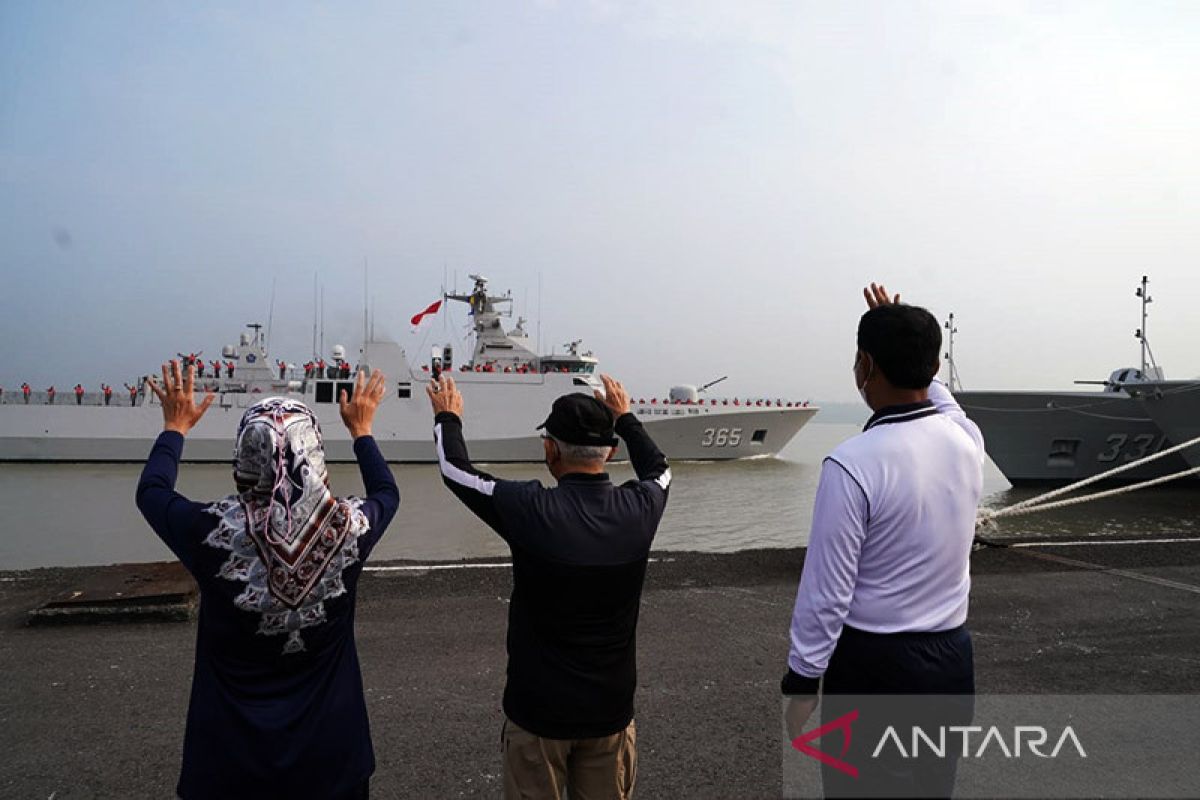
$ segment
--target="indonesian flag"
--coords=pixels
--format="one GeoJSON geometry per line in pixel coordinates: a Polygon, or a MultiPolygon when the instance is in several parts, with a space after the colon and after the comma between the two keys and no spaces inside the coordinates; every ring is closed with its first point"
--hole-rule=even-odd
{"type": "Polygon", "coordinates": [[[422,311],[413,316],[410,321],[414,329],[419,328],[425,318],[435,314],[439,311],[442,301],[438,300],[431,304],[422,311]]]}

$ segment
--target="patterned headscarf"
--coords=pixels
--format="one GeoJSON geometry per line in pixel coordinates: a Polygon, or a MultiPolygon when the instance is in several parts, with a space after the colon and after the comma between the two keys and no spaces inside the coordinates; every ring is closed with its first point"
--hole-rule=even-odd
{"type": "MultiPolygon", "coordinates": [[[[294,523],[311,519],[313,514],[331,502],[327,484],[327,473],[319,422],[311,410],[302,402],[280,397],[270,397],[255,404],[245,412],[238,428],[234,456],[234,477],[243,501],[270,516],[266,533],[291,540],[294,523]]],[[[265,520],[253,518],[252,523],[257,524],[265,520]]]]}
{"type": "Polygon", "coordinates": [[[208,538],[208,544],[233,551],[219,573],[222,578],[247,582],[246,590],[234,601],[239,608],[263,614],[259,632],[268,635],[288,632],[285,654],[305,649],[298,630],[325,621],[324,601],[346,592],[341,573],[357,560],[356,540],[368,527],[358,499],[338,500],[330,494],[319,422],[307,405],[288,398],[270,396],[246,410],[238,429],[234,458],[234,476],[239,494],[211,506],[210,512],[221,516],[221,523],[208,538]]]}

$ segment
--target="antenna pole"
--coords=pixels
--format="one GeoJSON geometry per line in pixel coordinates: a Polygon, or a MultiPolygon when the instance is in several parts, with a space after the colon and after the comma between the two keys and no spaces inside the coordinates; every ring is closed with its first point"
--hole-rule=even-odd
{"type": "Polygon", "coordinates": [[[325,305],[325,293],[323,283],[320,290],[320,334],[318,359],[324,352],[325,315],[324,317],[325,305]]]}
{"type": "Polygon", "coordinates": [[[1148,306],[1152,301],[1148,288],[1149,283],[1148,276],[1143,275],[1140,286],[1136,289],[1135,294],[1141,301],[1141,327],[1135,331],[1135,337],[1141,342],[1141,371],[1144,376],[1149,377],[1147,370],[1151,368],[1157,369],[1149,344],[1147,334],[1148,306]]]}
{"type": "Polygon", "coordinates": [[[961,387],[961,383],[959,379],[954,358],[954,337],[957,332],[957,328],[955,324],[955,316],[952,311],[943,326],[948,332],[948,346],[947,353],[943,356],[946,360],[948,382],[951,392],[958,391],[961,387]]]}
{"type": "Polygon", "coordinates": [[[318,298],[318,273],[314,270],[313,295],[314,309],[312,339],[312,354],[314,359],[318,357],[317,340],[319,311],[318,298]]]}
{"type": "Polygon", "coordinates": [[[1141,368],[1144,375],[1146,373],[1147,363],[1147,317],[1149,297],[1148,292],[1148,276],[1144,275],[1142,279],[1141,314],[1141,368]]]}
{"type": "Polygon", "coordinates": [[[272,287],[269,308],[266,339],[264,346],[269,350],[271,335],[273,320],[273,312],[275,300],[277,275],[272,281],[272,287]]]}
{"type": "Polygon", "coordinates": [[[538,310],[537,319],[537,351],[540,358],[542,351],[542,274],[539,269],[538,275],[537,310],[538,310]]]}
{"type": "Polygon", "coordinates": [[[367,344],[369,340],[368,319],[369,288],[368,263],[366,256],[363,260],[364,298],[363,321],[364,328],[363,331],[363,347],[364,361],[366,360],[367,344]]]}

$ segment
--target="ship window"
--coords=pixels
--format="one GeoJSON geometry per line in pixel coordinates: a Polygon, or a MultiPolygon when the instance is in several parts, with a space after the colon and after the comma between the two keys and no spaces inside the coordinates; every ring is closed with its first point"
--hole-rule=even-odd
{"type": "Polygon", "coordinates": [[[1080,439],[1055,439],[1051,443],[1047,461],[1047,467],[1068,468],[1074,467],[1076,456],[1080,443],[1080,439]]]}
{"type": "Polygon", "coordinates": [[[325,381],[318,381],[316,384],[315,401],[319,403],[331,403],[333,398],[333,383],[325,381]]]}
{"type": "Polygon", "coordinates": [[[398,397],[402,399],[406,399],[411,397],[411,385],[407,383],[401,383],[398,388],[398,397]]]}
{"type": "Polygon", "coordinates": [[[353,382],[339,382],[337,385],[337,392],[335,396],[339,399],[343,391],[344,391],[348,400],[352,398],[354,389],[354,385],[353,382]]]}
{"type": "Polygon", "coordinates": [[[590,386],[589,382],[585,379],[579,378],[573,378],[573,385],[578,386],[590,386]]]}
{"type": "Polygon", "coordinates": [[[753,432],[750,442],[760,444],[764,442],[767,433],[767,429],[758,429],[753,432]]]}

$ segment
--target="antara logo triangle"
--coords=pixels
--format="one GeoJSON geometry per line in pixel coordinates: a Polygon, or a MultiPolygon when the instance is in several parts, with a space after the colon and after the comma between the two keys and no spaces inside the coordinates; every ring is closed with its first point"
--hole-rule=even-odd
{"type": "Polygon", "coordinates": [[[852,734],[851,725],[859,716],[859,710],[854,710],[838,718],[793,739],[791,743],[793,748],[856,779],[859,773],[857,768],[843,760],[850,746],[852,734]],[[842,745],[840,757],[833,756],[814,747],[810,743],[834,731],[840,731],[842,735],[842,745]]]}

